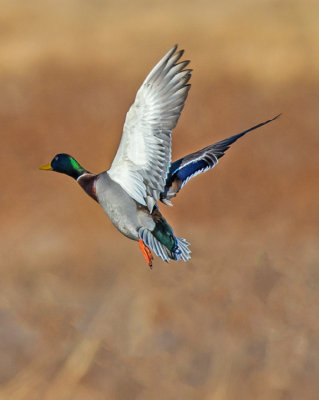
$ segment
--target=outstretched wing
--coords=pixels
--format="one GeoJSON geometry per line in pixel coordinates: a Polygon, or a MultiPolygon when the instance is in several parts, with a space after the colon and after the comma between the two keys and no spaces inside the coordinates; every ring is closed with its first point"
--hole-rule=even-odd
{"type": "Polygon", "coordinates": [[[172,205],[170,199],[176,196],[180,189],[192,178],[198,174],[213,168],[218,163],[218,159],[222,157],[231,144],[247,133],[260,127],[274,120],[280,116],[280,114],[275,117],[252,127],[240,133],[206,147],[198,151],[184,157],[172,163],[170,167],[164,191],[160,195],[160,200],[167,205],[172,205]]]}
{"type": "Polygon", "coordinates": [[[115,181],[133,198],[142,205],[147,205],[151,212],[160,195],[164,190],[169,166],[171,162],[171,132],[177,123],[185,102],[190,86],[188,82],[191,76],[191,70],[184,68],[189,64],[189,60],[177,63],[183,54],[183,50],[177,52],[177,45],[167,53],[151,71],[138,91],[134,102],[127,114],[119,147],[108,174],[115,181]]]}

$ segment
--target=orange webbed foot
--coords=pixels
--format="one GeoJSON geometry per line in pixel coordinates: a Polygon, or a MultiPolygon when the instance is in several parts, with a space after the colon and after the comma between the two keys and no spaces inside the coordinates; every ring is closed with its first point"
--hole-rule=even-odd
{"type": "Polygon", "coordinates": [[[141,250],[146,261],[151,269],[152,269],[152,264],[153,256],[151,250],[146,246],[142,240],[143,239],[139,239],[139,246],[141,250]]]}

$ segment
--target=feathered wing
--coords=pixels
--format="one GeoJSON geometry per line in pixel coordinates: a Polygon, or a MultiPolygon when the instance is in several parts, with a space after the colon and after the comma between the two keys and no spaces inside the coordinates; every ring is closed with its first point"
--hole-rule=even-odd
{"type": "Polygon", "coordinates": [[[178,63],[184,51],[177,51],[177,45],[164,56],[148,75],[138,91],[134,102],[127,113],[120,144],[116,155],[108,172],[109,176],[115,181],[133,198],[142,205],[147,205],[151,212],[160,195],[164,190],[168,171],[171,161],[171,132],[177,123],[185,102],[190,86],[188,82],[191,76],[191,70],[184,68],[189,64],[189,60],[178,63]]]}
{"type": "Polygon", "coordinates": [[[170,167],[164,191],[160,195],[160,200],[167,205],[172,205],[170,199],[176,196],[180,189],[192,178],[198,174],[213,168],[218,163],[218,159],[222,157],[231,144],[247,133],[260,127],[274,120],[280,116],[280,114],[275,117],[252,127],[240,133],[225,139],[186,156],[172,163],[170,167]]]}

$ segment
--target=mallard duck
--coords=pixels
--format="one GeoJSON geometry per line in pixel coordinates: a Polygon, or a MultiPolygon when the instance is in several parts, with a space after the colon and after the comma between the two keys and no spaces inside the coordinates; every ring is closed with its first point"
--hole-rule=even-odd
{"type": "Polygon", "coordinates": [[[182,238],[175,236],[174,231],[162,215],[157,205],[158,201],[171,205],[171,201],[189,180],[198,174],[213,168],[231,144],[247,133],[276,119],[279,115],[244,131],[186,156],[171,163],[171,134],[178,121],[190,88],[191,69],[186,68],[190,60],[180,61],[184,51],[177,51],[177,45],[166,53],[150,72],[139,89],[134,102],[127,113],[120,144],[110,169],[98,174],[93,174],[80,165],[73,157],[65,153],[57,154],[49,164],[40,167],[41,170],[51,170],[68,175],[77,181],[87,194],[100,204],[116,228],[126,237],[139,242],[139,246],[149,266],[152,267],[152,251],[168,263],[170,259],[188,261],[191,253],[188,242],[182,238]]]}

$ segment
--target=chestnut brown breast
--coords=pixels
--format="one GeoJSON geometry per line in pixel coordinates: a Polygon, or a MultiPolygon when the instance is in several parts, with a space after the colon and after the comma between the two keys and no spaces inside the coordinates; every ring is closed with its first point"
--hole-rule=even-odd
{"type": "Polygon", "coordinates": [[[85,173],[78,178],[77,181],[86,193],[96,201],[98,202],[95,185],[96,180],[97,176],[96,174],[85,173]]]}

